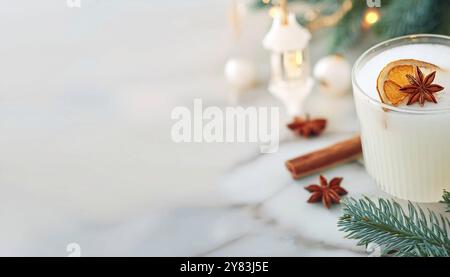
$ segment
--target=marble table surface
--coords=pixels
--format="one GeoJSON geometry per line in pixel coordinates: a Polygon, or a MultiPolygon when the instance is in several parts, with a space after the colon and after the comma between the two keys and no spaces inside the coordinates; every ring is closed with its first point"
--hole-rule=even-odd
{"type": "MultiPolygon", "coordinates": [[[[312,114],[329,118],[329,126],[322,137],[312,140],[295,138],[283,128],[280,148],[277,153],[262,155],[254,144],[175,144],[170,137],[171,120],[170,113],[175,106],[191,106],[194,98],[201,98],[206,105],[227,106],[233,93],[223,76],[223,66],[227,58],[237,53],[255,61],[261,70],[261,84],[238,99],[239,106],[280,105],[267,91],[267,54],[259,44],[270,22],[264,13],[250,13],[245,17],[242,41],[237,46],[231,42],[227,17],[228,1],[155,1],[81,0],[81,8],[69,8],[64,1],[10,1],[0,9],[1,56],[0,77],[0,256],[68,256],[67,246],[76,242],[82,256],[366,256],[365,248],[355,247],[355,242],[345,240],[335,227],[340,207],[327,210],[318,205],[305,204],[308,194],[302,187],[317,180],[317,175],[293,182],[283,165],[285,160],[351,136],[358,130],[351,94],[341,98],[330,98],[315,91],[306,105],[312,114]]],[[[342,176],[351,196],[383,196],[361,164],[355,162],[324,172],[325,176],[342,176]]],[[[319,42],[312,50],[314,58],[323,54],[323,48],[319,42]]],[[[284,114],[281,119],[284,124],[288,119],[284,114]]]]}

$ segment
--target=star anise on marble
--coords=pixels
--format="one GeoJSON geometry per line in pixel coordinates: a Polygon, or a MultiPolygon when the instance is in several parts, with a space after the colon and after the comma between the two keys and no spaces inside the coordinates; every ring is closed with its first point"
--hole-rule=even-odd
{"type": "Polygon", "coordinates": [[[311,120],[307,114],[306,119],[304,119],[300,117],[294,117],[293,122],[290,123],[286,126],[295,133],[301,136],[308,138],[314,136],[319,136],[323,131],[326,127],[327,123],[327,120],[322,118],[312,119],[311,120]]]}
{"type": "Polygon", "coordinates": [[[415,76],[408,74],[406,76],[410,84],[400,88],[400,91],[409,94],[409,99],[407,105],[411,105],[418,102],[422,107],[426,101],[431,102],[438,103],[435,97],[433,94],[440,91],[445,88],[436,84],[432,84],[434,80],[436,75],[436,70],[425,77],[423,73],[417,65],[415,71],[415,76]]]}
{"type": "Polygon", "coordinates": [[[321,201],[326,208],[330,208],[332,204],[339,204],[340,202],[341,196],[346,195],[347,191],[343,188],[340,185],[343,179],[344,178],[334,178],[328,183],[327,179],[324,176],[320,175],[320,185],[314,184],[305,187],[305,189],[312,193],[311,197],[306,201],[309,203],[313,203],[321,201]]]}

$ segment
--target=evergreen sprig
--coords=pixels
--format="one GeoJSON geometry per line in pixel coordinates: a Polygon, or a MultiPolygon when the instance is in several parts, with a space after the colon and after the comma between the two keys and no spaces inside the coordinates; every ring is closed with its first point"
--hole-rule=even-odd
{"type": "MultiPolygon", "coordinates": [[[[404,35],[422,33],[432,33],[450,35],[450,1],[446,0],[382,0],[381,5],[378,9],[381,15],[380,20],[371,28],[378,37],[378,41],[404,35]]],[[[368,8],[366,2],[362,0],[352,0],[352,8],[340,21],[336,26],[332,27],[330,34],[332,37],[330,48],[330,52],[341,52],[357,44],[367,34],[368,30],[364,30],[361,23],[364,15],[368,8]]],[[[344,0],[287,0],[290,2],[303,2],[313,4],[318,4],[329,7],[329,9],[323,9],[324,14],[332,13],[338,7],[342,4],[344,0]]],[[[272,3],[266,4],[261,0],[254,0],[254,7],[259,8],[270,7],[272,3]]],[[[301,23],[307,23],[301,14],[297,16],[301,23]]]]}
{"type": "Polygon", "coordinates": [[[427,257],[450,256],[450,238],[447,230],[450,229],[450,223],[448,219],[441,215],[437,215],[429,209],[426,214],[421,208],[410,203],[408,204],[407,213],[398,203],[393,200],[389,200],[379,199],[377,204],[365,196],[364,198],[357,200],[351,198],[343,201],[343,213],[338,222],[339,230],[347,233],[346,238],[359,240],[357,245],[367,245],[370,243],[374,243],[382,247],[382,255],[391,254],[395,256],[414,256],[427,257]]]}
{"type": "Polygon", "coordinates": [[[448,14],[450,11],[450,1],[446,0],[430,0],[426,1],[420,0],[386,0],[382,1],[383,6],[381,8],[382,15],[380,20],[375,26],[375,31],[382,39],[389,38],[416,33],[430,33],[449,34],[445,26],[449,23],[448,18],[448,14]]]}
{"type": "Polygon", "coordinates": [[[446,191],[444,191],[443,197],[443,201],[440,202],[443,203],[447,205],[447,212],[450,212],[450,192],[446,191]]]}

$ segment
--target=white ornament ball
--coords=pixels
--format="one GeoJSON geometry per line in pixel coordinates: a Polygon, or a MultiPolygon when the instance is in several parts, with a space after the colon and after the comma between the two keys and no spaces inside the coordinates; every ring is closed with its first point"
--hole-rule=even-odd
{"type": "Polygon", "coordinates": [[[257,72],[255,64],[245,59],[234,58],[227,61],[225,65],[225,76],[228,82],[237,90],[242,91],[253,87],[256,83],[257,76],[257,72]]]}
{"type": "Polygon", "coordinates": [[[341,96],[345,94],[350,91],[351,81],[351,66],[349,62],[343,57],[339,55],[331,55],[323,58],[318,61],[315,66],[313,74],[318,84],[319,89],[323,92],[332,95],[337,96],[341,96]]]}

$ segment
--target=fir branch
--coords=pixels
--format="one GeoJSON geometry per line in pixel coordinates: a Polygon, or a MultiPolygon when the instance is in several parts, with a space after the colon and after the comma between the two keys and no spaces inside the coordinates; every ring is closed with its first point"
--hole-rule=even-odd
{"type": "Polygon", "coordinates": [[[443,197],[443,201],[439,202],[447,205],[447,210],[445,211],[450,212],[450,192],[446,191],[444,191],[443,197]]]}
{"type": "Polygon", "coordinates": [[[355,45],[362,39],[364,31],[361,27],[361,23],[363,16],[363,11],[367,8],[365,1],[354,1],[352,10],[346,14],[341,20],[334,28],[330,34],[333,36],[329,50],[331,53],[336,52],[341,52],[354,45],[355,45]]]}
{"type": "Polygon", "coordinates": [[[343,202],[343,213],[338,222],[338,229],[347,233],[346,238],[359,240],[358,245],[366,245],[370,243],[374,243],[383,247],[382,256],[392,252],[394,256],[450,256],[450,238],[447,230],[450,229],[450,221],[442,215],[438,216],[433,212],[429,210],[427,214],[419,207],[409,203],[408,206],[408,215],[398,203],[393,200],[378,199],[378,205],[365,196],[363,199],[356,200],[351,198],[343,202]]]}
{"type": "MultiPolygon", "coordinates": [[[[439,34],[450,35],[450,1],[446,0],[383,0],[381,8],[378,9],[381,14],[380,21],[373,26],[373,32],[378,35],[379,40],[386,39],[409,34],[420,33],[435,33],[439,34]]],[[[365,1],[359,0],[352,0],[353,7],[341,20],[337,25],[331,28],[330,34],[332,37],[330,48],[331,52],[337,52],[345,50],[357,44],[367,33],[366,31],[361,28],[361,23],[365,12],[368,8],[365,1]]],[[[289,0],[289,2],[303,2],[315,5],[321,5],[329,8],[323,10],[324,14],[334,10],[342,4],[343,0],[289,0]]],[[[265,4],[260,0],[255,0],[253,7],[264,8],[268,8],[272,4],[265,4]]],[[[300,22],[305,23],[305,18],[300,14],[298,17],[300,22]]]]}
{"type": "Polygon", "coordinates": [[[417,33],[440,33],[445,34],[448,32],[444,29],[445,21],[450,10],[449,0],[433,0],[429,1],[417,0],[385,0],[381,9],[382,15],[380,20],[374,27],[374,31],[382,38],[388,38],[417,33]]]}

